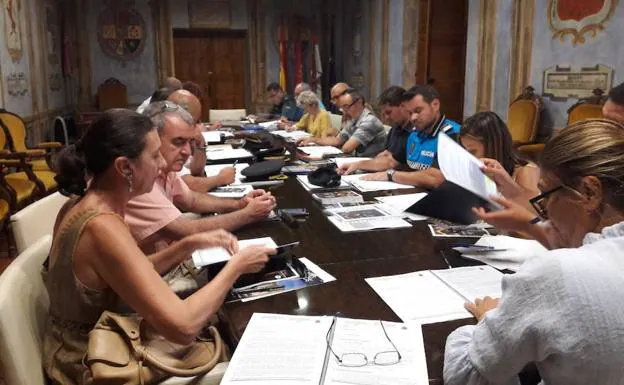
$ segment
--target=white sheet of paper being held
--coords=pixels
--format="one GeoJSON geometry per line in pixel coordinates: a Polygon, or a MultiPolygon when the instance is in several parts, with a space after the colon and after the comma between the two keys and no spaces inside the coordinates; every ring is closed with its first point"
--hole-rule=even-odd
{"type": "Polygon", "coordinates": [[[446,179],[472,192],[496,206],[499,206],[491,201],[490,197],[497,194],[497,188],[495,183],[481,171],[483,163],[454,141],[444,133],[440,133],[438,141],[438,161],[441,171],[446,179]]]}
{"type": "Polygon", "coordinates": [[[221,384],[225,385],[249,383],[256,385],[304,385],[319,384],[323,371],[327,346],[326,335],[331,325],[332,317],[313,317],[272,314],[254,313],[246,328],[243,336],[229,364],[221,384]]]}
{"type": "MultiPolygon", "coordinates": [[[[231,254],[224,247],[211,247],[213,248],[200,249],[192,253],[193,262],[197,268],[221,262],[227,261],[231,258],[231,254]]],[[[268,237],[260,238],[244,240],[239,240],[238,243],[239,249],[254,245],[254,246],[259,245],[269,247],[277,248],[277,245],[272,238],[268,237]]]]}
{"type": "Polygon", "coordinates": [[[368,365],[360,367],[348,367],[339,365],[335,357],[330,353],[323,385],[353,384],[364,385],[429,385],[424,344],[420,325],[416,323],[408,324],[383,321],[383,330],[381,323],[377,320],[366,320],[343,318],[337,318],[332,340],[332,348],[338,356],[345,353],[364,353],[369,361],[374,361],[374,356],[380,352],[389,352],[394,351],[394,346],[401,356],[401,360],[395,365],[368,365]],[[385,328],[388,338],[384,333],[385,328]]]}

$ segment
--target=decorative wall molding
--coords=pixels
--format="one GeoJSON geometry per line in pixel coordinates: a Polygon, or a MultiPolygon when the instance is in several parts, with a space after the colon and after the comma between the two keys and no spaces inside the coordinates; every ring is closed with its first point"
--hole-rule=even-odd
{"type": "MultiPolygon", "coordinates": [[[[376,19],[375,17],[378,13],[378,1],[369,1],[369,32],[368,41],[370,42],[369,55],[369,71],[368,78],[369,92],[371,97],[377,88],[376,73],[377,72],[376,65],[378,58],[375,54],[375,50],[374,47],[378,44],[377,37],[376,19]]],[[[362,82],[364,82],[363,75],[362,73],[362,82]]]]}
{"type": "Polygon", "coordinates": [[[265,85],[267,84],[266,75],[266,35],[264,7],[263,1],[257,0],[247,0],[248,19],[249,23],[247,36],[248,40],[249,60],[249,68],[251,91],[251,103],[257,111],[259,106],[266,105],[265,92],[265,85]]]}
{"type": "Polygon", "coordinates": [[[496,40],[496,18],[497,0],[480,0],[479,28],[477,60],[477,82],[476,105],[476,111],[487,111],[492,109],[493,87],[495,70],[496,40]]]}
{"type": "Polygon", "coordinates": [[[533,39],[534,20],[535,6],[535,0],[514,0],[512,22],[512,47],[510,65],[510,87],[509,92],[510,100],[512,100],[522,93],[525,88],[530,85],[533,39]]]}
{"type": "Polygon", "coordinates": [[[402,58],[402,66],[403,70],[402,75],[402,82],[404,86],[412,85],[414,82],[414,75],[416,70],[418,42],[417,35],[418,13],[418,4],[419,0],[404,0],[403,19],[403,35],[402,58]]]}
{"type": "Polygon", "coordinates": [[[82,37],[77,39],[78,65],[77,65],[79,74],[78,83],[78,102],[80,107],[88,109],[94,105],[94,102],[91,85],[91,56],[89,39],[84,37],[89,36],[87,26],[88,4],[88,0],[75,0],[76,8],[76,13],[84,16],[77,18],[77,36],[82,37]]]}
{"type": "MultiPolygon", "coordinates": [[[[382,10],[381,14],[382,20],[380,65],[381,69],[381,90],[385,90],[388,86],[389,80],[389,60],[388,56],[389,46],[389,0],[382,0],[382,10]]],[[[371,89],[371,99],[378,96],[373,94],[375,90],[371,89]]]]}
{"type": "Polygon", "coordinates": [[[188,0],[188,5],[189,23],[191,28],[230,28],[232,23],[232,19],[231,15],[232,11],[232,5],[230,0],[188,0]]]}
{"type": "Polygon", "coordinates": [[[154,36],[153,43],[155,47],[155,57],[158,80],[157,84],[161,84],[166,78],[175,74],[175,64],[173,48],[173,31],[171,21],[171,13],[168,0],[151,0],[149,3],[152,11],[153,31],[148,31],[148,33],[153,32],[154,36]]]}

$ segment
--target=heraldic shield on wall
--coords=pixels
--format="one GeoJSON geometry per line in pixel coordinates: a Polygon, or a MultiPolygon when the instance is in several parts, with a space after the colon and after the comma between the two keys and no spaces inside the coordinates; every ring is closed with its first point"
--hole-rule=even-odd
{"type": "Polygon", "coordinates": [[[553,39],[559,38],[564,43],[567,35],[571,35],[572,43],[575,45],[585,43],[586,39],[585,35],[589,34],[590,38],[596,38],[597,34],[605,29],[605,25],[613,15],[619,0],[550,0],[548,10],[548,16],[550,27],[553,32],[553,39]]]}

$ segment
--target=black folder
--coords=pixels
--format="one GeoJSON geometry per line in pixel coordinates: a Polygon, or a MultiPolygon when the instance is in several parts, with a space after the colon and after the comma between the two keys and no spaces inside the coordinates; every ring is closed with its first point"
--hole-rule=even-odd
{"type": "Polygon", "coordinates": [[[489,202],[468,190],[458,185],[447,180],[441,185],[427,194],[427,196],[417,202],[405,211],[420,215],[446,220],[457,223],[467,225],[476,222],[477,218],[472,211],[472,207],[484,207],[488,210],[496,210],[497,208],[489,202]]]}

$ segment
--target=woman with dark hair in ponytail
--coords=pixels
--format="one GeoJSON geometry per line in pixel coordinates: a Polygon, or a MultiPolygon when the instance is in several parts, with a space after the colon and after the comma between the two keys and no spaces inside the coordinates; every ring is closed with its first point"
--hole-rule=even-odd
{"type": "Polygon", "coordinates": [[[74,195],[59,214],[47,268],[44,275],[50,299],[50,313],[44,336],[44,368],[54,384],[82,384],[91,374],[81,361],[87,350],[88,334],[104,311],[116,311],[123,303],[131,308],[165,338],[174,343],[191,343],[219,308],[229,290],[240,275],[260,270],[274,251],[263,247],[251,247],[238,251],[236,237],[222,230],[194,234],[183,239],[161,252],[147,256],[140,250],[123,220],[126,203],[132,198],[151,191],[157,176],[166,163],[159,152],[160,142],[159,136],[149,117],[125,109],[112,109],[105,112],[88,130],[78,144],[67,148],[60,154],[57,164],[57,179],[60,191],[66,195],[74,195]],[[194,250],[209,247],[224,247],[233,253],[231,260],[211,282],[183,301],[162,280],[161,275],[185,260],[194,250]]]}
{"type": "Polygon", "coordinates": [[[512,139],[507,126],[503,120],[494,112],[479,112],[465,120],[461,127],[460,138],[462,146],[476,157],[481,159],[484,164],[483,172],[491,178],[497,185],[499,192],[506,198],[521,204],[530,209],[529,199],[538,194],[539,190],[537,186],[540,174],[539,169],[536,165],[519,158],[514,151],[512,139]]]}

